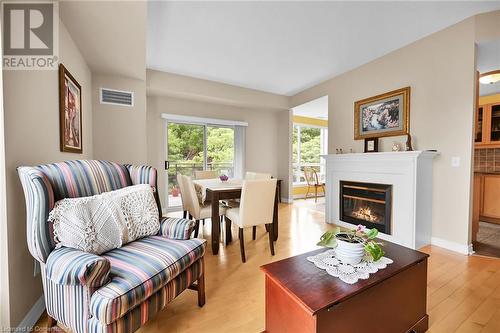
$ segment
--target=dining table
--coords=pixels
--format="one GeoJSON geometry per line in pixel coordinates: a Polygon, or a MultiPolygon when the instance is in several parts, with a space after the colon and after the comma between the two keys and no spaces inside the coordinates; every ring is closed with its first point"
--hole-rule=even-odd
{"type": "MultiPolygon", "coordinates": [[[[219,211],[220,201],[223,200],[240,199],[242,190],[243,180],[234,178],[223,181],[218,178],[213,179],[205,179],[193,180],[200,204],[211,204],[211,246],[213,255],[217,255],[219,251],[220,237],[221,232],[219,223],[213,221],[219,221],[219,211]]],[[[277,185],[275,196],[274,204],[273,221],[271,225],[273,229],[274,240],[278,240],[278,213],[279,189],[277,185]]],[[[229,219],[225,219],[225,237],[226,245],[232,241],[231,223],[229,219]]]]}

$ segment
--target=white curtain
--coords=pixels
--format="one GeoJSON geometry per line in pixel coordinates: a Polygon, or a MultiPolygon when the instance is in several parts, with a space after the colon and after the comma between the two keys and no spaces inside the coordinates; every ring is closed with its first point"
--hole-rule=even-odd
{"type": "Polygon", "coordinates": [[[245,126],[234,126],[234,146],[235,150],[234,157],[234,178],[244,179],[245,169],[245,126]]]}

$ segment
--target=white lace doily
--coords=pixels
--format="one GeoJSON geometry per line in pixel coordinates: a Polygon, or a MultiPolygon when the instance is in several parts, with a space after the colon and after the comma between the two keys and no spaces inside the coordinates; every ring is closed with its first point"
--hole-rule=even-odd
{"type": "Polygon", "coordinates": [[[369,275],[375,273],[379,270],[384,269],[394,261],[385,257],[383,257],[375,262],[370,261],[365,258],[357,265],[345,264],[340,261],[337,257],[334,249],[331,249],[314,256],[307,257],[307,260],[315,264],[318,268],[326,270],[328,274],[338,278],[345,283],[352,284],[356,283],[360,279],[368,279],[369,275]]]}

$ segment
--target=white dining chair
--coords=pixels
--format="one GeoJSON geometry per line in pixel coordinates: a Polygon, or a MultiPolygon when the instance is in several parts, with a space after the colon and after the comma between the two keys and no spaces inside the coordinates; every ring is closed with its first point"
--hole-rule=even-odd
{"type": "MultiPolygon", "coordinates": [[[[195,219],[195,232],[194,236],[198,237],[200,221],[211,217],[212,212],[211,205],[204,205],[200,204],[193,181],[192,181],[191,177],[185,176],[183,174],[183,182],[185,189],[186,195],[186,199],[189,200],[189,204],[187,205],[188,211],[191,217],[195,219]]],[[[220,204],[219,209],[219,215],[223,217],[226,211],[226,207],[220,204]]],[[[219,223],[222,221],[212,221],[212,223],[219,223]]]]}
{"type": "Polygon", "coordinates": [[[185,193],[184,195],[185,190],[184,188],[182,174],[178,173],[177,173],[176,177],[178,186],[180,191],[182,206],[183,214],[183,218],[187,218],[187,213],[186,202],[185,193]]]}
{"type": "Polygon", "coordinates": [[[217,171],[213,170],[196,170],[194,171],[195,177],[195,179],[213,179],[218,178],[218,174],[217,171]]]}
{"type": "Polygon", "coordinates": [[[262,173],[247,171],[245,175],[245,180],[249,180],[264,179],[270,179],[272,178],[271,174],[267,173],[262,173]]]}
{"type": "MultiPolygon", "coordinates": [[[[277,182],[277,179],[259,179],[255,180],[247,180],[243,181],[241,197],[240,202],[240,206],[235,208],[228,208],[225,215],[227,219],[236,224],[239,228],[239,237],[241,256],[242,262],[246,262],[244,243],[244,228],[250,226],[254,228],[259,225],[268,225],[269,235],[269,242],[271,253],[274,256],[274,239],[272,226],[277,182]]],[[[253,239],[255,239],[255,230],[253,233],[253,239]]]]}

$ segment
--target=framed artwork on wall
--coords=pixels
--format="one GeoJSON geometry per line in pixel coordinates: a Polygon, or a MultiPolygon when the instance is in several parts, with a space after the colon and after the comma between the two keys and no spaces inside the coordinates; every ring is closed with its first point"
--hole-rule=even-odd
{"type": "Polygon", "coordinates": [[[82,119],[81,86],[76,80],[61,63],[59,66],[59,102],[60,124],[60,150],[64,152],[83,153],[82,140],[82,119]]]}
{"type": "Polygon", "coordinates": [[[366,138],[364,141],[364,151],[365,153],[370,152],[378,152],[378,138],[366,138]]]}
{"type": "Polygon", "coordinates": [[[354,105],[354,140],[369,138],[405,135],[409,134],[410,108],[410,87],[406,87],[401,89],[395,90],[387,93],[356,101],[354,105]]]}

